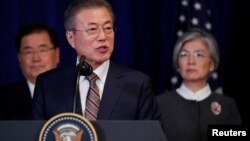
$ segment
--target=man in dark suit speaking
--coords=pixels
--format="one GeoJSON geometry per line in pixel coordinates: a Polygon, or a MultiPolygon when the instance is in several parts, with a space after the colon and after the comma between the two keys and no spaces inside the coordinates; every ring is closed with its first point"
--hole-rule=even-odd
{"type": "Polygon", "coordinates": [[[79,83],[79,99],[76,112],[86,116],[91,120],[96,120],[100,119],[105,120],[140,120],[147,119],[151,120],[158,119],[157,105],[149,78],[145,75],[137,71],[117,65],[109,60],[113,51],[114,43],[114,15],[110,6],[105,0],[77,0],[72,3],[65,12],[65,17],[64,22],[66,30],[66,36],[68,41],[72,48],[76,50],[78,56],[76,63],[63,69],[56,69],[43,74],[38,77],[35,89],[33,115],[35,119],[48,119],[60,113],[73,111],[74,99],[74,93],[76,85],[77,68],[75,64],[79,63],[80,56],[85,56],[85,61],[92,66],[95,74],[92,78],[88,78],[85,76],[80,76],[79,83]],[[90,79],[96,79],[94,85],[90,84],[90,79]],[[94,93],[94,96],[89,97],[89,93],[94,93]]]}

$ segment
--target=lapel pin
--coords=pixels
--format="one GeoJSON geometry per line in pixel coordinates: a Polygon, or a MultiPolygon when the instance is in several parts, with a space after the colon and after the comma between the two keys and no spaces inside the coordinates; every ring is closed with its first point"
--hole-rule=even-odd
{"type": "Polygon", "coordinates": [[[222,112],[222,108],[220,104],[216,101],[215,101],[211,103],[211,111],[214,115],[218,115],[222,112]]]}

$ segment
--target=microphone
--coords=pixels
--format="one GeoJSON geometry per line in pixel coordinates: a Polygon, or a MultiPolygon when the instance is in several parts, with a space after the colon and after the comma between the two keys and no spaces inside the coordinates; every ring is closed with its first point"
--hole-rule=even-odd
{"type": "Polygon", "coordinates": [[[79,90],[79,80],[81,75],[83,76],[87,76],[91,74],[93,71],[93,69],[91,65],[89,65],[86,61],[85,63],[85,59],[86,57],[84,56],[80,56],[79,62],[77,66],[77,71],[76,82],[74,95],[73,108],[73,113],[77,113],[78,111],[77,107],[78,101],[78,97],[80,93],[79,90]]]}
{"type": "Polygon", "coordinates": [[[92,74],[93,70],[92,66],[90,65],[86,62],[85,61],[85,56],[81,56],[80,59],[78,67],[80,75],[87,76],[91,74],[92,74]]]}

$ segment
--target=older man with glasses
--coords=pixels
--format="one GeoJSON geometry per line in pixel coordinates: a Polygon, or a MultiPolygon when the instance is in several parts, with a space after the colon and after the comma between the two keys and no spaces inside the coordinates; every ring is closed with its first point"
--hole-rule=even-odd
{"type": "Polygon", "coordinates": [[[36,23],[31,23],[33,24],[28,24],[21,26],[16,35],[16,40],[15,40],[17,51],[17,57],[22,71],[25,79],[23,80],[2,86],[0,90],[1,96],[1,112],[0,119],[10,120],[14,120],[31,119],[32,117],[32,101],[36,79],[38,75],[49,70],[56,68],[59,62],[59,48],[58,38],[55,32],[51,28],[44,24],[36,23]]]}
{"type": "Polygon", "coordinates": [[[115,34],[114,29],[114,15],[110,5],[104,0],[74,0],[65,12],[64,22],[66,31],[66,36],[69,43],[76,52],[78,57],[77,56],[76,62],[83,62],[78,59],[85,55],[85,61],[92,66],[94,72],[90,76],[80,76],[79,87],[76,87],[77,70],[76,63],[64,69],[58,69],[52,72],[46,73],[38,77],[35,90],[33,115],[35,119],[42,119],[46,120],[58,114],[66,112],[75,112],[85,116],[88,120],[155,120],[159,118],[157,104],[152,90],[152,86],[149,77],[142,73],[129,68],[123,67],[115,63],[110,60],[114,47],[115,34]],[[79,88],[79,93],[75,96],[77,90],[75,88],[79,88]],[[78,101],[73,98],[78,96],[78,101]],[[76,108],[72,105],[77,105],[76,108]]]}

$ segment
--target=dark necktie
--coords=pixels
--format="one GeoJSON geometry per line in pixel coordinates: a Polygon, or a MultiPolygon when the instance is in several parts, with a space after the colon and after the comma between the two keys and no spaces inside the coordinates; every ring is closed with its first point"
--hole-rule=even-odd
{"type": "Polygon", "coordinates": [[[90,120],[96,120],[99,108],[100,101],[100,97],[98,88],[96,84],[96,79],[97,81],[98,77],[95,73],[92,73],[92,74],[86,77],[89,82],[89,88],[86,101],[85,113],[85,117],[90,120]]]}

